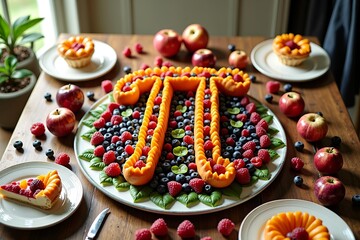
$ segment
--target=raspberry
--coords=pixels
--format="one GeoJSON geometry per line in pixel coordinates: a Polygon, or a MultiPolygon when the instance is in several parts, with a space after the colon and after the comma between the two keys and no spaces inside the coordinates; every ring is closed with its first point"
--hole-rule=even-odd
{"type": "Polygon", "coordinates": [[[181,192],[182,188],[182,184],[178,182],[174,181],[169,181],[167,184],[168,189],[169,193],[172,197],[175,197],[181,192]]]}
{"type": "Polygon", "coordinates": [[[130,58],[132,54],[131,49],[129,47],[125,47],[122,52],[122,53],[125,57],[130,58]]]}
{"type": "Polygon", "coordinates": [[[102,89],[106,92],[104,93],[108,93],[111,92],[113,90],[113,86],[111,80],[103,80],[101,83],[101,85],[102,89]]]}
{"type": "Polygon", "coordinates": [[[104,118],[100,117],[100,118],[96,120],[93,124],[93,126],[97,129],[103,128],[104,127],[106,122],[104,118]]]}
{"type": "Polygon", "coordinates": [[[45,189],[45,187],[44,183],[40,180],[36,178],[36,179],[33,180],[30,185],[30,189],[33,193],[34,192],[38,189],[43,190],[41,189],[45,189]]]}
{"type": "Polygon", "coordinates": [[[150,228],[150,231],[156,236],[166,236],[168,233],[168,228],[166,223],[164,219],[162,218],[158,218],[158,219],[154,221],[150,228]]]}
{"type": "Polygon", "coordinates": [[[122,142],[126,142],[128,140],[132,140],[132,134],[130,132],[126,131],[125,131],[121,134],[121,138],[122,142]]]}
{"type": "Polygon", "coordinates": [[[237,114],[236,117],[237,120],[244,122],[247,120],[247,115],[245,114],[240,113],[242,114],[237,114]]]}
{"type": "Polygon", "coordinates": [[[95,132],[92,136],[90,141],[91,145],[97,146],[98,145],[102,144],[104,140],[104,136],[99,132],[95,132]]]}
{"type": "Polygon", "coordinates": [[[123,92],[127,92],[132,90],[131,86],[130,86],[124,85],[126,86],[123,86],[122,90],[123,92]]]}
{"type": "Polygon", "coordinates": [[[250,160],[251,163],[257,168],[261,168],[263,163],[261,158],[259,157],[252,157],[250,160]]]}
{"type": "Polygon", "coordinates": [[[162,97],[161,96],[157,96],[154,100],[154,104],[156,105],[160,105],[162,101],[162,97]]]}
{"type": "Polygon", "coordinates": [[[204,129],[204,134],[205,136],[209,136],[210,134],[210,126],[205,126],[204,129]]]}
{"type": "Polygon", "coordinates": [[[256,112],[252,112],[250,116],[250,120],[253,124],[257,124],[261,119],[261,118],[260,114],[256,112]]]}
{"type": "Polygon", "coordinates": [[[189,125],[186,125],[184,129],[186,130],[184,131],[191,131],[192,129],[193,128],[189,125]]]}
{"type": "Polygon", "coordinates": [[[209,113],[204,113],[204,120],[211,120],[211,114],[209,113]]]}
{"type": "Polygon", "coordinates": [[[279,92],[280,88],[280,82],[276,81],[268,81],[266,84],[266,89],[268,93],[270,93],[274,94],[279,92]]]}
{"type": "Polygon", "coordinates": [[[260,140],[259,138],[261,148],[266,148],[270,146],[271,145],[271,141],[268,135],[264,135],[260,137],[260,140]]]}
{"type": "Polygon", "coordinates": [[[185,106],[188,107],[189,107],[193,104],[192,103],[190,100],[186,100],[185,102],[185,106]]]}
{"type": "Polygon", "coordinates": [[[136,43],[134,49],[135,47],[135,51],[140,54],[143,53],[143,47],[140,43],[136,43]]]}
{"type": "Polygon", "coordinates": [[[130,155],[134,153],[134,149],[132,145],[126,145],[124,149],[127,154],[130,155]]]}
{"type": "Polygon", "coordinates": [[[115,135],[113,137],[112,135],[111,142],[112,143],[118,143],[116,142],[120,141],[120,137],[115,135]]]}
{"type": "Polygon", "coordinates": [[[70,161],[70,156],[66,153],[60,153],[55,159],[55,163],[65,166],[69,165],[70,161]]]}
{"type": "Polygon", "coordinates": [[[185,137],[184,135],[183,141],[188,144],[191,145],[189,144],[194,144],[194,141],[192,137],[188,135],[186,135],[185,137]]]}
{"type": "Polygon", "coordinates": [[[191,187],[197,194],[201,193],[205,184],[205,181],[203,179],[199,178],[194,178],[189,181],[190,188],[191,187]]]}
{"type": "Polygon", "coordinates": [[[212,142],[210,141],[212,140],[207,140],[204,144],[204,150],[212,150],[212,149],[214,146],[212,142]]]}
{"type": "Polygon", "coordinates": [[[151,148],[148,146],[144,146],[142,149],[142,155],[144,156],[148,156],[148,154],[151,148]]]}
{"type": "Polygon", "coordinates": [[[250,131],[247,129],[243,129],[241,133],[241,136],[248,137],[250,135],[250,131]]]}
{"type": "Polygon", "coordinates": [[[245,106],[249,104],[250,103],[250,99],[246,96],[245,96],[240,100],[240,104],[243,106],[245,106]]]}
{"type": "Polygon", "coordinates": [[[151,121],[153,121],[157,123],[158,121],[158,119],[156,115],[151,115],[149,119],[151,121]]]}
{"type": "Polygon", "coordinates": [[[144,63],[142,63],[140,67],[140,69],[145,70],[148,68],[150,68],[150,66],[148,64],[144,63]]]}
{"type": "Polygon", "coordinates": [[[236,170],[241,168],[245,167],[245,161],[242,159],[236,159],[233,161],[234,165],[234,166],[236,170]]]}
{"type": "Polygon", "coordinates": [[[117,103],[112,102],[110,103],[109,104],[107,108],[111,113],[116,109],[119,108],[120,105],[117,103]]]}
{"type": "Polygon", "coordinates": [[[109,111],[108,110],[104,111],[101,115],[101,117],[105,119],[105,121],[110,121],[112,116],[112,113],[109,111]]]}
{"type": "Polygon", "coordinates": [[[192,162],[188,164],[188,168],[191,169],[196,170],[197,169],[197,165],[193,162],[192,162]]]}
{"type": "Polygon", "coordinates": [[[148,128],[151,129],[155,129],[157,125],[157,123],[153,121],[150,121],[148,125],[148,128]]]}
{"type": "Polygon", "coordinates": [[[163,61],[162,57],[158,56],[154,59],[154,65],[158,67],[161,67],[163,63],[163,61]]]}
{"type": "Polygon", "coordinates": [[[175,157],[173,153],[172,152],[168,152],[166,156],[166,159],[169,160],[173,160],[175,157]]]}
{"type": "Polygon", "coordinates": [[[265,163],[265,164],[270,162],[271,158],[269,153],[267,149],[260,149],[257,154],[258,157],[261,158],[262,162],[265,163]]]}
{"type": "Polygon", "coordinates": [[[39,122],[35,123],[31,126],[31,128],[30,129],[31,133],[37,137],[43,135],[45,132],[45,127],[43,123],[39,122]]]}
{"type": "Polygon", "coordinates": [[[195,95],[193,91],[188,91],[187,94],[187,98],[194,97],[195,97],[195,95]]]}
{"type": "Polygon", "coordinates": [[[97,157],[102,157],[105,152],[105,147],[104,149],[103,145],[98,145],[94,150],[94,155],[97,157]]]}
{"type": "Polygon", "coordinates": [[[245,108],[247,109],[245,110],[249,113],[252,113],[256,111],[256,107],[255,103],[251,102],[252,103],[247,104],[245,108]]]}
{"type": "Polygon", "coordinates": [[[254,153],[253,150],[249,149],[247,150],[244,152],[243,152],[242,156],[245,158],[252,159],[250,158],[254,157],[254,153]]]}
{"type": "Polygon", "coordinates": [[[151,240],[152,238],[152,236],[150,230],[148,229],[142,228],[144,229],[140,229],[136,230],[135,235],[135,240],[151,240]]]}
{"type": "Polygon", "coordinates": [[[222,234],[224,236],[229,236],[234,229],[235,225],[230,219],[225,218],[221,220],[220,220],[217,226],[217,228],[218,232],[222,234]]]}
{"type": "Polygon", "coordinates": [[[241,184],[245,185],[249,183],[250,183],[251,177],[250,173],[248,169],[249,168],[241,168],[236,171],[236,180],[241,184]]]}
{"type": "Polygon", "coordinates": [[[170,152],[172,151],[172,145],[170,143],[166,143],[163,147],[165,151],[170,152]]]}
{"type": "Polygon", "coordinates": [[[210,88],[206,88],[204,92],[206,93],[204,94],[211,94],[211,92],[210,88]]]}
{"type": "Polygon", "coordinates": [[[214,172],[215,172],[220,175],[220,174],[224,174],[226,172],[226,168],[222,165],[220,164],[216,164],[212,167],[213,171],[214,172]]]}
{"type": "Polygon", "coordinates": [[[182,116],[182,115],[181,111],[177,110],[174,112],[174,117],[176,118],[177,117],[182,116]]]}
{"type": "Polygon", "coordinates": [[[210,99],[205,99],[203,100],[204,108],[210,108],[211,107],[211,103],[210,99]]]}
{"type": "Polygon", "coordinates": [[[265,129],[267,132],[268,128],[268,123],[263,119],[261,119],[256,125],[256,127],[261,127],[265,129]]]}
{"type": "Polygon", "coordinates": [[[116,156],[114,151],[112,150],[109,151],[103,154],[103,158],[102,159],[105,164],[108,165],[116,160],[116,156]]]}
{"type": "Polygon", "coordinates": [[[309,239],[309,235],[307,231],[306,232],[305,228],[301,227],[297,227],[291,232],[287,233],[287,235],[286,236],[292,240],[307,240],[309,239]]]}
{"type": "Polygon", "coordinates": [[[110,177],[116,177],[120,175],[121,173],[121,169],[119,164],[115,162],[110,163],[106,168],[105,166],[105,170],[104,170],[106,174],[110,177]]]}
{"type": "Polygon", "coordinates": [[[135,162],[134,167],[137,168],[141,169],[141,168],[146,166],[146,164],[141,160],[139,160],[135,162]]]}
{"type": "Polygon", "coordinates": [[[173,129],[177,128],[177,123],[174,119],[173,121],[170,121],[169,126],[173,129]]]}
{"type": "Polygon", "coordinates": [[[297,171],[299,171],[303,168],[304,164],[304,162],[298,157],[293,157],[291,160],[291,168],[297,171]]]}
{"type": "Polygon", "coordinates": [[[110,122],[114,125],[119,125],[122,121],[122,116],[118,115],[113,115],[111,118],[110,122]]]}
{"type": "Polygon", "coordinates": [[[235,145],[235,141],[232,137],[228,137],[226,140],[226,144],[230,146],[234,146],[235,145]]]}
{"type": "Polygon", "coordinates": [[[192,222],[188,220],[184,220],[184,221],[180,223],[177,229],[177,234],[182,238],[191,238],[195,237],[195,227],[192,222]]]}
{"type": "Polygon", "coordinates": [[[262,137],[260,136],[267,134],[267,132],[263,127],[259,126],[254,128],[257,130],[256,131],[256,134],[258,137],[262,137]]]}
{"type": "Polygon", "coordinates": [[[229,121],[228,117],[225,116],[221,116],[220,119],[221,122],[228,122],[229,121]]]}
{"type": "Polygon", "coordinates": [[[243,79],[241,75],[239,74],[235,74],[233,77],[234,81],[237,82],[243,82],[243,79]]]}
{"type": "Polygon", "coordinates": [[[250,142],[246,142],[242,147],[243,150],[250,150],[254,151],[256,148],[256,143],[253,141],[248,141],[250,142]]]}

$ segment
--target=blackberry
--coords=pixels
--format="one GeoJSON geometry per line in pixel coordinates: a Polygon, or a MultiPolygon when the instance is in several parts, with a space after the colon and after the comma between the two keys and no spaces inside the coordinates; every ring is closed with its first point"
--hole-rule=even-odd
{"type": "Polygon", "coordinates": [[[304,144],[300,141],[296,141],[298,142],[295,142],[294,146],[296,150],[300,152],[303,151],[304,147],[304,144]]]}

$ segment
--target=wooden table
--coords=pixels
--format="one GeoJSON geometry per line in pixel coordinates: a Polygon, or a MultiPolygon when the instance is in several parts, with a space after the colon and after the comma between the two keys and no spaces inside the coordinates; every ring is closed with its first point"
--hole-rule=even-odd
{"type": "MultiPolygon", "coordinates": [[[[293,146],[294,142],[302,139],[296,131],[296,120],[285,117],[279,110],[277,103],[280,96],[274,95],[274,103],[270,104],[264,100],[266,82],[271,79],[261,74],[250,64],[246,69],[247,73],[254,74],[257,78],[257,82],[252,84],[249,94],[268,106],[280,120],[286,132],[287,138],[287,153],[285,165],[278,177],[260,194],[248,201],[233,208],[214,213],[195,216],[172,216],[150,213],[129,207],[115,201],[105,195],[91,184],[82,173],[77,163],[73,149],[74,135],[63,138],[57,138],[47,131],[46,138],[41,139],[43,151],[36,151],[31,144],[35,139],[30,132],[30,126],[36,122],[45,122],[46,115],[57,106],[55,101],[51,102],[46,102],[43,95],[49,91],[54,99],[57,89],[67,83],[42,73],[17,125],[1,160],[0,170],[16,164],[35,160],[49,161],[45,155],[46,148],[52,148],[55,153],[66,152],[71,156],[71,167],[83,184],[84,197],[77,211],[66,220],[54,226],[39,230],[19,230],[0,225],[0,239],[84,239],[91,224],[98,213],[108,206],[112,210],[100,234],[99,239],[132,239],[136,230],[140,228],[148,228],[155,219],[162,217],[166,220],[170,229],[170,239],[178,239],[176,228],[182,220],[191,218],[196,227],[196,233],[198,237],[210,236],[214,239],[223,239],[217,231],[216,226],[219,220],[226,217],[235,222],[235,230],[229,239],[237,239],[238,230],[245,216],[253,209],[263,203],[278,199],[303,199],[318,203],[313,191],[313,183],[318,178],[318,174],[313,165],[313,146],[305,142],[305,151],[301,153],[296,151],[293,146]],[[305,187],[299,188],[293,184],[293,177],[297,174],[290,169],[289,160],[296,155],[305,161],[305,168],[301,175],[304,179],[305,187]],[[21,140],[24,144],[24,153],[20,153],[12,147],[15,140],[21,140]]],[[[346,197],[339,205],[329,208],[343,218],[353,231],[355,236],[360,240],[360,209],[352,206],[351,201],[352,195],[360,193],[360,145],[358,137],[340,95],[331,73],[327,73],[314,81],[299,83],[293,83],[294,89],[302,94],[306,102],[305,112],[312,112],[321,111],[329,123],[329,130],[326,138],[320,142],[318,146],[330,145],[330,138],[337,135],[342,138],[342,144],[340,148],[344,159],[344,167],[337,176],[342,180],[346,187],[346,197]]],[[[105,42],[113,47],[117,53],[118,59],[115,67],[107,74],[94,80],[77,82],[84,92],[95,91],[95,97],[99,98],[105,95],[100,86],[102,80],[109,79],[114,83],[124,75],[123,68],[126,64],[134,70],[139,68],[143,62],[154,67],[154,58],[158,55],[152,45],[152,36],[125,35],[86,34],[97,40],[105,42]],[[122,51],[127,45],[133,49],[134,43],[141,43],[144,47],[145,53],[140,55],[133,52],[133,58],[123,57],[122,51]]],[[[212,36],[208,47],[214,50],[218,60],[216,66],[228,66],[227,60],[228,54],[227,45],[231,43],[245,50],[249,55],[254,46],[266,39],[262,37],[218,37],[212,36]]],[[[170,60],[175,66],[190,66],[190,56],[183,47],[180,53],[176,58],[170,60]]],[[[86,99],[81,113],[76,114],[78,121],[94,102],[86,99]]],[[[69,35],[61,35],[61,40],[69,35]]],[[[316,43],[317,39],[311,38],[316,43]]]]}

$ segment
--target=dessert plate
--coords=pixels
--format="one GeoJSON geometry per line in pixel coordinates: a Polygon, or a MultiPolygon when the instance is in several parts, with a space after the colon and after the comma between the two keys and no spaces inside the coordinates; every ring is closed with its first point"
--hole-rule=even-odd
{"type": "Polygon", "coordinates": [[[3,185],[9,182],[32,177],[46,173],[52,170],[57,170],[62,181],[63,188],[58,201],[51,209],[47,210],[9,199],[0,198],[0,223],[10,227],[22,229],[40,229],[54,225],[64,220],[73,214],[78,207],[83,197],[83,190],[81,182],[75,174],[67,168],[55,163],[45,162],[35,162],[37,161],[18,164],[5,169],[0,172],[0,185],[3,185]]]}
{"type": "Polygon", "coordinates": [[[308,59],[301,64],[297,66],[289,66],[282,64],[272,49],[272,44],[273,40],[269,39],[256,45],[251,52],[251,55],[250,55],[252,63],[257,70],[266,76],[280,80],[284,80],[294,82],[302,82],[309,81],[321,76],[327,72],[330,66],[330,59],[326,51],[318,45],[314,43],[310,42],[311,48],[311,53],[308,59]]]}
{"type": "Polygon", "coordinates": [[[40,58],[39,63],[43,71],[52,76],[61,80],[65,80],[71,82],[75,82],[93,79],[101,76],[105,74],[112,69],[116,62],[117,56],[115,50],[110,46],[103,42],[99,41],[93,40],[95,45],[95,50],[91,60],[91,62],[88,66],[81,68],[74,68],[70,67],[62,57],[58,54],[56,45],[47,50],[40,58]]]}
{"type": "MultiPolygon", "coordinates": [[[[101,172],[90,169],[90,162],[79,159],[78,155],[89,149],[95,149],[89,142],[84,140],[81,136],[88,132],[89,128],[84,123],[87,119],[91,117],[90,111],[98,108],[99,106],[110,102],[108,94],[97,101],[83,117],[79,124],[76,136],[74,142],[74,150],[80,168],[90,183],[109,197],[119,202],[132,207],[143,210],[162,214],[175,215],[195,215],[219,211],[236,206],[254,197],[270,185],[280,172],[284,164],[286,153],[286,147],[277,150],[280,157],[271,162],[273,164],[267,164],[272,177],[267,181],[263,180],[258,180],[256,183],[249,187],[243,187],[240,199],[236,199],[223,196],[223,201],[220,205],[213,207],[208,206],[202,203],[189,207],[186,206],[177,201],[172,205],[170,209],[162,209],[149,200],[135,203],[129,191],[119,191],[113,186],[103,186],[100,182],[99,173],[101,172]]],[[[274,136],[286,143],[286,136],[280,122],[272,112],[268,110],[269,114],[274,116],[272,126],[280,131],[274,136]]]]}
{"type": "Polygon", "coordinates": [[[299,211],[306,212],[312,215],[321,219],[323,223],[328,229],[330,233],[332,240],[337,239],[342,239],[355,240],[353,233],[347,224],[336,214],[332,211],[318,204],[309,201],[294,199],[284,199],[280,200],[277,200],[265,203],[259,206],[250,212],[244,219],[240,227],[239,234],[239,240],[250,240],[255,239],[264,240],[263,233],[266,222],[270,218],[275,215],[282,212],[293,211],[299,211]]]}

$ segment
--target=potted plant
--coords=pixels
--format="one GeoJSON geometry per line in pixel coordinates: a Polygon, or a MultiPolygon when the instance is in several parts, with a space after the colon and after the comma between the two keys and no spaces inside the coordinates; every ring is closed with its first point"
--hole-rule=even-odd
{"type": "Polygon", "coordinates": [[[0,14],[0,44],[3,45],[0,49],[0,63],[4,63],[6,56],[10,55],[14,55],[18,60],[18,68],[23,69],[29,69],[38,77],[40,73],[40,68],[35,54],[32,49],[33,43],[37,40],[44,37],[39,33],[24,33],[29,29],[39,23],[44,19],[41,18],[30,19],[30,15],[21,17],[15,20],[13,24],[9,24],[0,14]],[[32,44],[29,48],[24,45],[28,43],[32,44]]]}
{"type": "Polygon", "coordinates": [[[27,101],[35,85],[36,81],[36,76],[30,70],[24,69],[16,69],[18,61],[16,57],[10,55],[6,57],[4,64],[0,66],[0,108],[2,112],[0,115],[0,126],[7,129],[13,129],[16,125],[16,124],[27,101]]]}

